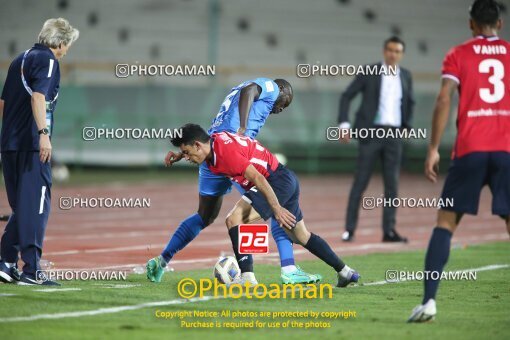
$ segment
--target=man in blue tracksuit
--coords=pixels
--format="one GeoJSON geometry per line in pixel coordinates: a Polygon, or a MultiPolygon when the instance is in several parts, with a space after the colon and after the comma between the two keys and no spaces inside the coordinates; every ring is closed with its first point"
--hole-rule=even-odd
{"type": "Polygon", "coordinates": [[[51,143],[51,136],[53,128],[53,117],[58,95],[60,77],[59,60],[66,54],[72,43],[78,39],[79,31],[72,27],[66,19],[50,19],[45,22],[35,45],[15,58],[9,68],[0,100],[0,110],[3,114],[1,137],[1,154],[5,184],[9,203],[12,212],[0,242],[0,280],[7,283],[16,282],[23,285],[59,285],[57,283],[38,276],[39,264],[42,253],[43,241],[50,210],[52,180],[50,163],[52,150],[51,143]],[[18,252],[24,262],[23,273],[20,275],[17,269],[18,252]]]}

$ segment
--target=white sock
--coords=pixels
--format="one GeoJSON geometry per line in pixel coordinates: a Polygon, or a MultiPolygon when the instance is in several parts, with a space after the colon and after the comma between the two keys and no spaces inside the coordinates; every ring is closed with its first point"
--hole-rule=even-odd
{"type": "Polygon", "coordinates": [[[158,256],[160,260],[160,264],[161,268],[165,268],[167,265],[168,264],[164,258],[160,255],[161,256],[158,256]]]}
{"type": "Polygon", "coordinates": [[[288,274],[297,270],[297,267],[294,265],[289,265],[287,266],[281,267],[281,270],[284,272],[282,273],[288,274]]]}
{"type": "Polygon", "coordinates": [[[348,266],[346,264],[344,267],[339,273],[342,277],[347,278],[348,278],[349,271],[353,270],[348,266]]]}
{"type": "Polygon", "coordinates": [[[245,279],[250,279],[255,278],[255,276],[253,272],[245,272],[241,274],[241,277],[245,279]]]}

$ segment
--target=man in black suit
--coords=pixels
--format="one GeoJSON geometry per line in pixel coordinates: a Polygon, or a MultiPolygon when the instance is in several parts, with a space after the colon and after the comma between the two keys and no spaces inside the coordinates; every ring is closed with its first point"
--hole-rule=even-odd
{"type": "MultiPolygon", "coordinates": [[[[339,118],[340,129],[351,129],[348,113],[351,100],[358,94],[362,93],[362,101],[355,118],[354,129],[360,129],[379,128],[387,130],[408,129],[410,125],[414,103],[411,73],[398,65],[403,56],[405,48],[405,43],[397,37],[391,37],[385,41],[383,50],[384,62],[375,65],[397,67],[397,75],[358,75],[341,96],[339,118]]],[[[381,158],[384,183],[384,195],[386,199],[397,198],[398,192],[398,184],[402,154],[402,140],[394,138],[367,138],[359,140],[359,153],[357,163],[357,169],[349,197],[346,220],[346,230],[341,237],[345,241],[352,241],[357,224],[361,197],[369,182],[376,160],[381,158]]],[[[383,218],[382,225],[384,234],[382,242],[407,242],[407,239],[401,236],[395,231],[396,213],[396,207],[384,206],[383,211],[383,218]]],[[[349,137],[341,139],[344,143],[349,142],[349,137]]]]}

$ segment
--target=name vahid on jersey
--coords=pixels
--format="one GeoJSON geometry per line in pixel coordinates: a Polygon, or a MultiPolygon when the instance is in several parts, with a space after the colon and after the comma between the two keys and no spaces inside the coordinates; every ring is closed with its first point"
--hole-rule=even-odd
{"type": "Polygon", "coordinates": [[[501,45],[473,45],[474,52],[477,54],[490,55],[503,54],[507,54],[507,50],[505,46],[501,45]]]}

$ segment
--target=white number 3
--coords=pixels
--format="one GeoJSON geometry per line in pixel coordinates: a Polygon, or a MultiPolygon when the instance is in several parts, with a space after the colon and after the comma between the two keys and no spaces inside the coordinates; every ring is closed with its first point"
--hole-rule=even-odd
{"type": "Polygon", "coordinates": [[[505,86],[502,80],[505,74],[504,66],[502,62],[496,59],[484,59],[479,65],[479,73],[490,73],[490,69],[493,68],[493,74],[487,79],[493,86],[493,91],[488,88],[480,88],[479,93],[482,100],[488,103],[495,103],[499,101],[504,97],[505,91],[505,86]]]}

